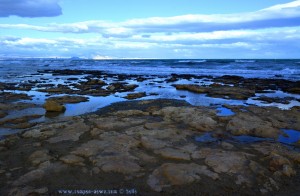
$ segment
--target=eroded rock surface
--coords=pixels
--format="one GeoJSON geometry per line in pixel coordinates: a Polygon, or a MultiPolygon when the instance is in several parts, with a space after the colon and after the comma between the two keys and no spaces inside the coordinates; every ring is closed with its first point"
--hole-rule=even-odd
{"type": "Polygon", "coordinates": [[[148,193],[154,195],[160,192],[172,195],[172,190],[179,191],[178,194],[201,193],[226,193],[231,194],[239,192],[253,194],[273,194],[283,189],[299,175],[300,153],[276,141],[282,127],[294,127],[298,125],[298,108],[287,111],[280,111],[277,115],[266,111],[276,111],[271,108],[256,108],[252,106],[243,110],[241,106],[232,107],[236,114],[223,118],[216,115],[215,109],[206,107],[179,107],[169,106],[160,108],[156,105],[145,106],[150,103],[154,105],[155,101],[143,101],[135,104],[145,108],[143,110],[133,109],[115,111],[101,115],[92,114],[78,117],[72,117],[47,123],[42,123],[23,132],[20,136],[8,137],[0,142],[0,188],[0,194],[7,195],[16,193],[27,193],[53,194],[59,189],[66,187],[73,189],[84,189],[95,186],[110,189],[126,186],[134,186],[141,195],[148,193]],[[251,143],[242,143],[232,138],[236,135],[255,136],[274,139],[251,143]],[[209,142],[197,142],[195,138],[209,133],[215,139],[209,142]],[[201,189],[204,184],[208,185],[205,190],[201,189]],[[293,120],[288,122],[286,116],[293,120]],[[188,190],[180,192],[187,186],[188,190]]]}

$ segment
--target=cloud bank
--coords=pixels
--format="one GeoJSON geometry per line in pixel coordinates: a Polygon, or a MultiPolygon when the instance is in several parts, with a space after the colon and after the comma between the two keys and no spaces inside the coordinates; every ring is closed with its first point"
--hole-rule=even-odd
{"type": "MultiPolygon", "coordinates": [[[[0,28],[19,28],[30,29],[39,31],[71,33],[100,33],[108,37],[111,36],[129,36],[136,33],[158,33],[162,32],[166,33],[189,32],[201,32],[227,30],[242,29],[255,29],[277,27],[296,26],[300,26],[300,0],[298,0],[290,3],[277,5],[264,9],[253,12],[242,13],[238,14],[222,14],[200,15],[185,15],[170,17],[158,17],[138,19],[134,19],[118,23],[102,21],[88,21],[64,24],[49,24],[45,26],[40,26],[16,24],[12,25],[8,24],[1,24],[0,28]]],[[[57,9],[51,9],[58,6],[57,0],[24,0],[26,1],[18,0],[14,1],[4,0],[0,0],[4,6],[3,2],[17,2],[15,3],[9,3],[6,5],[8,9],[0,9],[3,10],[9,10],[8,7],[15,7],[19,6],[30,7],[30,6],[38,8],[40,6],[46,9],[49,5],[49,10],[58,11],[57,9]]],[[[16,12],[21,12],[18,14],[28,14],[35,15],[43,13],[27,12],[25,8],[23,11],[16,9],[16,12]]],[[[54,12],[45,12],[45,14],[50,14],[54,12]]],[[[2,13],[1,15],[6,15],[2,13]]]]}
{"type": "Polygon", "coordinates": [[[95,20],[64,24],[54,23],[43,25],[21,24],[0,24],[0,29],[14,29],[17,31],[29,30],[40,33],[38,37],[22,36],[0,36],[0,57],[3,56],[19,55],[28,56],[32,55],[41,56],[46,54],[52,56],[77,56],[89,58],[106,58],[110,57],[119,58],[300,58],[299,54],[300,48],[300,0],[278,5],[257,11],[237,14],[185,15],[170,17],[157,17],[127,20],[122,22],[112,22],[95,20]],[[43,32],[46,36],[41,39],[43,32]],[[51,38],[47,37],[51,34],[51,38]]]}
{"type": "Polygon", "coordinates": [[[61,8],[58,3],[58,0],[0,0],[0,17],[8,17],[12,15],[23,17],[49,17],[58,16],[62,14],[62,12],[61,8]]]}

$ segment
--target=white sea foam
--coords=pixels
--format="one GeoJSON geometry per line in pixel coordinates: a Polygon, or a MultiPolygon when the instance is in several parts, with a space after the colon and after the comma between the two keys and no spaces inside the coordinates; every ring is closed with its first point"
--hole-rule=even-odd
{"type": "Polygon", "coordinates": [[[246,60],[239,59],[235,60],[235,62],[240,63],[253,63],[257,61],[255,60],[246,60]]]}
{"type": "Polygon", "coordinates": [[[178,63],[202,63],[207,62],[207,60],[179,60],[178,63]]]}

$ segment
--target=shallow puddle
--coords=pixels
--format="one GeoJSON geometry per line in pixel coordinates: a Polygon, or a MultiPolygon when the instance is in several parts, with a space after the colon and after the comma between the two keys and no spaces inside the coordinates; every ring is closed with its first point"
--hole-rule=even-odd
{"type": "Polygon", "coordinates": [[[293,144],[299,141],[300,139],[300,131],[295,130],[291,129],[282,129],[282,131],[283,131],[285,135],[280,135],[278,139],[279,142],[287,144],[293,144]]]}
{"type": "Polygon", "coordinates": [[[206,143],[215,142],[218,140],[210,135],[212,134],[210,133],[206,133],[200,136],[196,136],[195,139],[197,142],[206,143]]]}
{"type": "Polygon", "coordinates": [[[104,97],[100,97],[86,96],[90,99],[89,100],[88,102],[82,102],[74,104],[65,104],[66,110],[61,116],[74,116],[92,112],[95,112],[96,110],[109,105],[116,102],[123,101],[126,99],[119,97],[114,96],[116,95],[109,95],[111,96],[104,97]]]}
{"type": "Polygon", "coordinates": [[[217,108],[217,115],[220,116],[231,116],[235,114],[236,113],[232,111],[232,110],[225,107],[221,107],[217,108]]]}
{"type": "Polygon", "coordinates": [[[232,136],[232,139],[235,141],[242,143],[251,143],[265,141],[271,141],[274,139],[268,138],[264,138],[252,136],[245,135],[241,135],[239,136],[232,136]]]}

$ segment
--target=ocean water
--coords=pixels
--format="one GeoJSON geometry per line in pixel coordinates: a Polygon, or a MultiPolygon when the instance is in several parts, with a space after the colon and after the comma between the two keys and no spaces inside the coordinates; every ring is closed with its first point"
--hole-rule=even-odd
{"type": "Polygon", "coordinates": [[[220,59],[216,60],[212,59],[186,60],[109,60],[59,59],[2,59],[0,62],[0,82],[7,82],[23,80],[27,75],[38,72],[36,70],[57,69],[68,69],[91,70],[98,70],[105,71],[110,73],[129,74],[154,75],[186,74],[207,75],[211,76],[234,75],[250,78],[277,78],[291,80],[300,80],[300,59],[262,60],[242,60],[238,59],[224,60],[220,59]]]}

